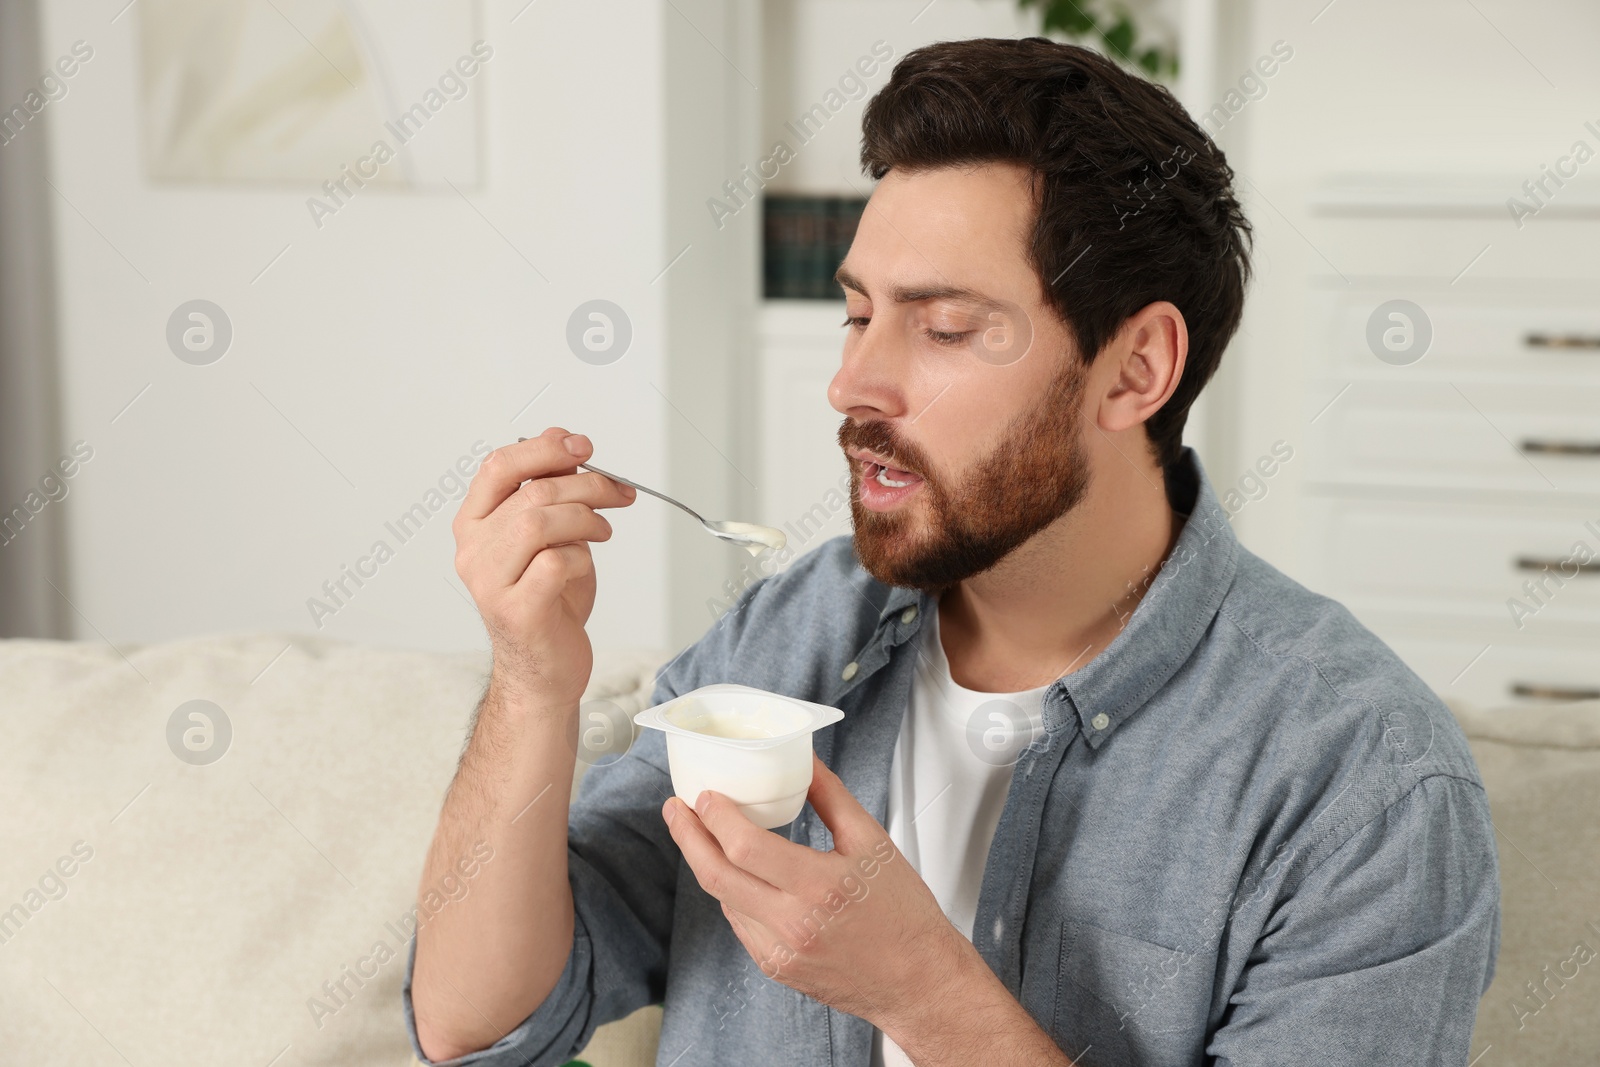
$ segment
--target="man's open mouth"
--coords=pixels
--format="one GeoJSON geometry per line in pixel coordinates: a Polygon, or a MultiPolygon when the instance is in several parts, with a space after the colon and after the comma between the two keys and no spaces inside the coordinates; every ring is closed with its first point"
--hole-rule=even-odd
{"type": "Polygon", "coordinates": [[[864,477],[874,479],[881,485],[891,488],[902,488],[921,480],[919,476],[910,472],[890,467],[871,461],[865,461],[864,466],[864,477]]]}

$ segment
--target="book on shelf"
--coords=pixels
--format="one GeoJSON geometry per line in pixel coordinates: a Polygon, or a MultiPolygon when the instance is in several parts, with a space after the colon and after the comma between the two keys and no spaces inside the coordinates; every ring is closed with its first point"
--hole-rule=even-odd
{"type": "Polygon", "coordinates": [[[862,198],[829,196],[770,195],[763,198],[763,296],[769,299],[843,300],[843,291],[832,277],[848,251],[866,203],[862,198]]]}

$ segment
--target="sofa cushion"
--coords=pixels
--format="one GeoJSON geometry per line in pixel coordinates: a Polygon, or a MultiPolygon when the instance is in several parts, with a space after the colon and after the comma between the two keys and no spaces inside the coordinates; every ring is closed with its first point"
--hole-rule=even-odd
{"type": "Polygon", "coordinates": [[[1481,1000],[1472,1048],[1474,1056],[1494,1047],[1481,1063],[1541,1067],[1595,1062],[1600,1055],[1600,701],[1559,706],[1484,710],[1452,703],[1479,766],[1497,832],[1502,890],[1501,944],[1493,983],[1481,1000]]]}
{"type": "MultiPolygon", "coordinates": [[[[414,908],[421,863],[488,667],[487,656],[375,649],[322,639],[269,635],[198,639],[116,651],[101,643],[0,640],[0,806],[0,1001],[6,1005],[0,1037],[6,1063],[72,1063],[205,1064],[353,1065],[413,1063],[399,1002],[405,957],[403,919],[414,908]],[[214,725],[208,751],[202,721],[180,716],[177,749],[169,746],[169,721],[180,706],[196,699],[220,706],[232,731],[221,759],[197,763],[222,747],[214,725]]],[[[646,706],[659,652],[599,655],[587,698],[608,698],[630,713],[646,706]]],[[[651,1010],[602,1030],[584,1057],[599,1067],[640,1067],[654,1060],[651,1010]]]]}

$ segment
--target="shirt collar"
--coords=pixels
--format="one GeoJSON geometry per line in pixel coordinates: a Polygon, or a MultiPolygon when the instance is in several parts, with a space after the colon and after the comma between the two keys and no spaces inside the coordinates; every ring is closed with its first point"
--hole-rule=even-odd
{"type": "Polygon", "coordinates": [[[1175,544],[1120,634],[1086,666],[1058,680],[1078,714],[1086,740],[1095,749],[1121,724],[1149,700],[1191,656],[1216,614],[1236,572],[1239,546],[1229,520],[1194,450],[1185,446],[1178,462],[1166,470],[1167,497],[1181,514],[1184,504],[1192,501],[1186,521],[1175,544]]]}
{"type": "Polygon", "coordinates": [[[931,607],[935,600],[917,590],[903,587],[891,587],[884,608],[880,611],[879,620],[880,626],[889,622],[891,618],[903,613],[907,607],[917,606],[919,617],[922,611],[931,607]]]}
{"type": "MultiPolygon", "coordinates": [[[[1088,744],[1096,748],[1170,679],[1193,652],[1215,616],[1236,572],[1239,545],[1228,518],[1193,448],[1185,447],[1176,463],[1165,472],[1168,499],[1181,514],[1185,505],[1190,507],[1179,537],[1120,634],[1084,667],[1057,680],[1044,695],[1047,730],[1062,726],[1055,693],[1062,693],[1077,716],[1088,744]]],[[[895,645],[920,630],[921,616],[937,603],[932,596],[910,588],[891,587],[879,616],[879,630],[895,626],[895,645]]]]}

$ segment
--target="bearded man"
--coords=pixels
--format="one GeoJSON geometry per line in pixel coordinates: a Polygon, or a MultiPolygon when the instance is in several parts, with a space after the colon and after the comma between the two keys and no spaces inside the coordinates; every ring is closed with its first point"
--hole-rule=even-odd
{"type": "Polygon", "coordinates": [[[555,1066],[584,1046],[597,1026],[652,1003],[665,1005],[658,1065],[1109,1065],[1462,1064],[1500,939],[1497,855],[1483,787],[1463,736],[1438,696],[1340,605],[1302,587],[1241,546],[1182,428],[1242,316],[1250,235],[1223,155],[1168,93],[1086,50],[1034,38],[943,42],[907,54],[864,112],[862,164],[877,184],[837,278],[847,295],[842,362],[828,389],[851,478],[852,530],[746,589],[730,612],[656,676],[655,701],[729,681],[838,707],[844,720],[818,732],[809,807],[777,832],[756,827],[729,797],[706,791],[691,806],[673,795],[662,734],[647,730],[624,759],[588,774],[569,809],[577,710],[593,661],[583,626],[595,597],[590,543],[611,535],[597,509],[631,504],[633,492],[575,466],[593,453],[589,439],[557,427],[488,456],[457,516],[458,566],[491,631],[494,671],[431,848],[425,887],[480,837],[496,850],[471,892],[420,928],[408,967],[405,1008],[424,1063],[555,1066]]]}

